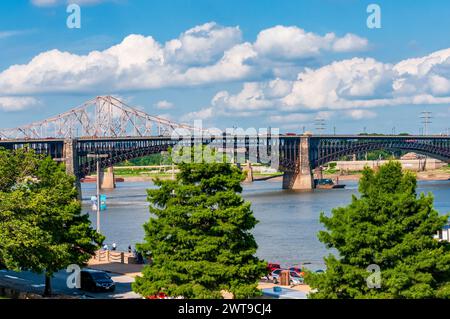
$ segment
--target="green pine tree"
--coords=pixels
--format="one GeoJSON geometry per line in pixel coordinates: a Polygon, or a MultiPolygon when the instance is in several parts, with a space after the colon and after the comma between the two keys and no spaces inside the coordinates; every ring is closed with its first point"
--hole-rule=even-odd
{"type": "Polygon", "coordinates": [[[416,178],[411,172],[402,172],[400,163],[391,161],[376,172],[369,168],[365,169],[359,185],[360,197],[353,196],[351,204],[346,207],[333,209],[331,217],[326,217],[322,212],[320,220],[328,230],[319,232],[319,238],[327,247],[337,249],[339,257],[331,255],[325,258],[327,270],[322,274],[308,273],[306,280],[316,292],[310,295],[314,298],[450,298],[450,247],[448,243],[440,242],[432,237],[446,224],[448,216],[441,216],[433,208],[433,195],[416,195],[416,178]],[[376,282],[369,280],[373,284],[371,289],[367,282],[368,276],[377,274],[368,272],[367,267],[372,264],[378,265],[380,269],[380,286],[376,289],[376,282]]]}
{"type": "Polygon", "coordinates": [[[138,246],[139,250],[148,253],[152,258],[152,264],[144,268],[142,277],[137,277],[132,289],[144,296],[149,296],[162,292],[173,297],[182,296],[186,298],[221,298],[221,290],[233,293],[236,298],[248,298],[259,294],[257,283],[266,272],[266,265],[255,256],[257,245],[250,231],[257,223],[250,208],[250,203],[246,203],[239,194],[242,190],[240,183],[244,176],[239,169],[228,164],[215,163],[213,164],[179,164],[180,171],[176,180],[156,181],[157,189],[147,191],[152,217],[144,226],[145,232],[145,243],[138,246]]]}
{"type": "Polygon", "coordinates": [[[54,273],[66,267],[70,264],[84,265],[96,251],[103,240],[103,236],[93,230],[87,214],[81,214],[81,205],[77,199],[77,191],[74,185],[74,177],[66,174],[64,166],[57,163],[49,157],[40,156],[31,151],[21,149],[13,151],[0,150],[0,264],[9,269],[18,271],[23,270],[29,270],[38,273],[45,273],[45,295],[51,295],[51,279],[54,273]]]}

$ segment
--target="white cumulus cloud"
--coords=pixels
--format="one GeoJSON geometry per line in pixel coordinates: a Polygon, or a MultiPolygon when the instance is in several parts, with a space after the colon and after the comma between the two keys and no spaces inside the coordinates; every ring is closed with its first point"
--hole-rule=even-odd
{"type": "Polygon", "coordinates": [[[329,51],[344,52],[357,51],[366,49],[368,45],[368,40],[364,39],[352,34],[348,34],[341,38],[337,37],[334,33],[328,33],[322,36],[304,30],[295,26],[283,26],[279,25],[272,28],[267,29],[260,32],[254,45],[256,51],[263,56],[268,56],[273,58],[292,59],[296,59],[312,57],[316,56],[323,52],[329,51]]]}
{"type": "Polygon", "coordinates": [[[291,121],[304,121],[311,118],[311,114],[318,114],[330,116],[344,116],[359,120],[377,117],[376,112],[366,109],[382,106],[409,105],[426,105],[450,103],[450,48],[432,53],[423,57],[401,61],[395,65],[381,62],[371,58],[355,58],[336,61],[315,69],[307,68],[298,74],[297,79],[293,81],[278,78],[273,80],[258,82],[248,82],[244,83],[241,90],[235,93],[220,91],[212,99],[210,108],[214,109],[213,115],[241,116],[248,113],[260,114],[265,113],[270,121],[282,123],[291,121]],[[272,113],[282,111],[282,115],[272,113]]]}
{"type": "Polygon", "coordinates": [[[210,22],[190,29],[181,34],[179,38],[168,41],[165,45],[165,53],[168,61],[176,63],[191,65],[201,65],[217,61],[222,56],[224,52],[230,49],[237,44],[242,42],[242,34],[239,27],[223,27],[218,25],[214,22],[210,22]]]}
{"type": "Polygon", "coordinates": [[[155,106],[159,109],[166,110],[170,109],[174,107],[174,104],[166,100],[162,100],[155,103],[155,106]]]}
{"type": "MultiPolygon", "coordinates": [[[[179,86],[189,86],[228,81],[243,78],[251,74],[252,67],[245,64],[245,60],[256,55],[249,43],[237,44],[224,51],[218,60],[213,59],[217,54],[214,48],[205,54],[205,46],[195,46],[188,49],[183,45],[180,52],[176,53],[176,62],[172,61],[174,52],[168,54],[167,47],[163,46],[152,37],[133,34],[126,37],[121,43],[102,51],[93,51],[85,55],[80,55],[54,50],[41,53],[32,59],[28,64],[14,65],[0,73],[0,90],[12,94],[25,94],[67,92],[93,93],[106,90],[117,92],[128,90],[153,89],[157,88],[179,86]]],[[[195,34],[200,33],[213,44],[223,39],[223,35],[206,37],[207,33],[228,32],[225,28],[209,24],[197,28],[195,34]]]]}
{"type": "Polygon", "coordinates": [[[30,97],[18,97],[0,96],[0,109],[6,111],[17,111],[22,110],[29,107],[34,106],[39,104],[39,101],[37,99],[30,97]]]}
{"type": "MultiPolygon", "coordinates": [[[[102,51],[92,51],[84,55],[80,55],[55,49],[38,54],[26,64],[13,65],[0,72],[0,92],[17,95],[68,93],[98,94],[98,92],[119,92],[135,90],[156,89],[168,87],[186,87],[233,81],[238,81],[260,77],[269,72],[282,74],[277,65],[278,61],[301,57],[312,57],[324,50],[333,51],[333,46],[338,46],[339,50],[361,49],[365,41],[354,35],[346,35],[340,38],[331,33],[322,36],[307,32],[297,27],[278,26],[260,31],[255,43],[243,42],[242,32],[238,26],[222,26],[212,21],[194,27],[180,34],[178,38],[161,43],[151,36],[132,34],[124,38],[122,42],[102,51]]],[[[57,5],[57,0],[34,0],[34,5],[57,5]]],[[[96,2],[84,0],[83,3],[96,2]]]]}

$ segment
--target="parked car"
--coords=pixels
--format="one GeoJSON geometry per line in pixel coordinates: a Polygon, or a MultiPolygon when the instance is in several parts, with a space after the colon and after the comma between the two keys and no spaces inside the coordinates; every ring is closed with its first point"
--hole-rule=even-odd
{"type": "Polygon", "coordinates": [[[274,283],[277,283],[279,281],[279,277],[281,272],[282,271],[287,269],[283,269],[280,268],[273,270],[270,275],[270,276],[274,283]]]}
{"type": "Polygon", "coordinates": [[[84,290],[94,292],[99,292],[103,291],[112,292],[115,290],[115,283],[107,273],[103,271],[87,269],[83,269],[80,274],[81,276],[81,289],[84,290]]]}
{"type": "Polygon", "coordinates": [[[270,273],[277,269],[280,269],[281,268],[280,264],[274,263],[268,263],[267,268],[269,272],[270,273]]]}
{"type": "Polygon", "coordinates": [[[289,268],[289,270],[295,272],[301,276],[302,277],[304,277],[305,274],[303,270],[301,269],[303,268],[297,267],[293,267],[289,268]]]}
{"type": "MultiPolygon", "coordinates": [[[[304,279],[301,275],[294,271],[289,271],[290,279],[290,284],[295,285],[302,284],[304,283],[304,279]]],[[[280,282],[280,276],[282,271],[288,269],[278,269],[274,271],[273,271],[271,275],[272,277],[273,283],[276,283],[275,284],[280,282]]]]}
{"type": "Polygon", "coordinates": [[[304,276],[294,271],[290,271],[290,283],[294,285],[299,285],[304,283],[304,276]]]}
{"type": "Polygon", "coordinates": [[[290,267],[289,269],[290,271],[294,271],[298,273],[301,273],[302,272],[302,268],[298,267],[290,267]]]}
{"type": "Polygon", "coordinates": [[[146,297],[146,299],[168,299],[168,297],[164,292],[161,292],[157,293],[157,294],[146,297]]]}

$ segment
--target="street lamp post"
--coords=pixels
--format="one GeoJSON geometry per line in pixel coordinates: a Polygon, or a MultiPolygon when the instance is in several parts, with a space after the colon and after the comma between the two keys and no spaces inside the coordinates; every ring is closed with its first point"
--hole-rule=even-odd
{"type": "Polygon", "coordinates": [[[97,195],[96,194],[97,202],[97,215],[96,219],[97,223],[96,231],[100,234],[100,204],[101,206],[100,199],[100,159],[102,158],[106,158],[109,156],[106,154],[88,154],[87,157],[96,159],[97,179],[96,191],[97,195]]]}

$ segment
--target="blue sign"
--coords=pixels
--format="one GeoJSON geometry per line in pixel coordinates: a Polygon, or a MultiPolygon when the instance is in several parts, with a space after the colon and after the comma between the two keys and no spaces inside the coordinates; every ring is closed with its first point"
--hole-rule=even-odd
{"type": "MultiPolygon", "coordinates": [[[[106,201],[107,199],[106,195],[102,195],[104,194],[100,195],[100,211],[103,211],[107,209],[106,201]]],[[[92,210],[96,211],[97,209],[97,197],[95,196],[91,196],[92,210]]]]}
{"type": "Polygon", "coordinates": [[[107,209],[106,200],[107,199],[106,195],[102,195],[104,194],[100,195],[100,210],[103,211],[107,209]]]}

